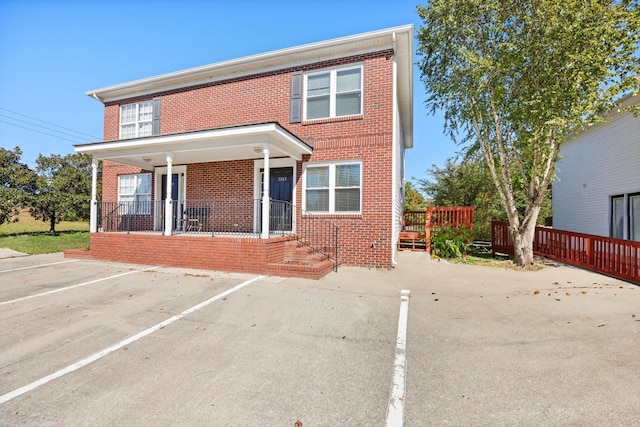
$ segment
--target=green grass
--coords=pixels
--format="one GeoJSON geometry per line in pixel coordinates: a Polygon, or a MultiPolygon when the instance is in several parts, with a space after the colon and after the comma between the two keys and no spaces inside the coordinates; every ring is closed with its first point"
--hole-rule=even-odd
{"type": "Polygon", "coordinates": [[[16,251],[31,254],[38,254],[59,252],[68,249],[78,249],[84,247],[89,248],[89,224],[86,222],[68,222],[64,221],[56,225],[57,236],[49,233],[49,224],[42,221],[36,221],[27,212],[23,212],[19,217],[19,222],[0,224],[0,248],[9,248],[16,251]]]}
{"type": "MultiPolygon", "coordinates": [[[[458,258],[448,259],[449,262],[457,264],[473,265],[509,269],[522,269],[515,265],[510,257],[505,255],[496,254],[495,257],[490,253],[481,252],[477,251],[472,248],[468,253],[466,259],[458,258]]],[[[538,270],[543,268],[543,263],[542,259],[538,257],[534,257],[535,259],[533,265],[525,267],[524,270],[538,270]]]]}

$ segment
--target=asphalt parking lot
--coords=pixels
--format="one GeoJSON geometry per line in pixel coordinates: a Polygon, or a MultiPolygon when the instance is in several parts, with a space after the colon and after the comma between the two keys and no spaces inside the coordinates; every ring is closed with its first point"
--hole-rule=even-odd
{"type": "Polygon", "coordinates": [[[345,267],[319,281],[71,260],[58,254],[0,259],[0,425],[133,425],[296,426],[385,426],[397,379],[400,290],[410,289],[406,330],[406,390],[400,397],[405,426],[447,425],[640,425],[640,289],[634,285],[574,268],[551,265],[536,273],[455,265],[431,261],[425,253],[402,253],[398,267],[389,271],[345,267]]]}

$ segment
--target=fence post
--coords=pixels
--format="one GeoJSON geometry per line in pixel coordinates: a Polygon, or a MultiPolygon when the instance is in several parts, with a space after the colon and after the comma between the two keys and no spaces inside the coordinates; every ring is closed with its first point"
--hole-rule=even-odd
{"type": "Polygon", "coordinates": [[[433,209],[434,208],[428,207],[426,208],[425,219],[425,248],[427,253],[430,253],[430,244],[431,224],[431,217],[433,209]]]}

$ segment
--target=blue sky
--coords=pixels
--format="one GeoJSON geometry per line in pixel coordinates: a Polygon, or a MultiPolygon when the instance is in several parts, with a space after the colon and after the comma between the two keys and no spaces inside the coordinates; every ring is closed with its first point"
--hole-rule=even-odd
{"type": "MultiPolygon", "coordinates": [[[[417,31],[421,23],[416,11],[417,1],[398,0],[340,1],[275,0],[165,1],[139,0],[122,1],[40,0],[0,0],[0,146],[11,149],[18,145],[23,151],[22,161],[32,166],[38,154],[65,154],[73,152],[73,144],[102,140],[103,105],[84,94],[89,90],[230,59],[412,23],[417,31]]],[[[424,107],[424,89],[417,67],[414,71],[414,148],[407,151],[406,179],[424,178],[426,169],[433,164],[442,165],[458,148],[443,133],[443,115],[431,116],[424,107]]]]}

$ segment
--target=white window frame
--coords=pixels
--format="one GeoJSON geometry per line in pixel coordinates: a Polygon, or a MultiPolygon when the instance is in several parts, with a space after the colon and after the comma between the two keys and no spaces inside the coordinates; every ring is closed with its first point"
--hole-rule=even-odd
{"type": "Polygon", "coordinates": [[[625,216],[625,195],[615,195],[610,198],[611,202],[611,206],[610,237],[615,238],[624,239],[625,216]]]}
{"type": "Polygon", "coordinates": [[[634,201],[640,198],[640,193],[634,193],[629,195],[629,222],[630,220],[629,230],[630,234],[629,239],[633,241],[640,241],[640,232],[637,231],[640,230],[640,208],[636,212],[634,201]]]}
{"type": "Polygon", "coordinates": [[[128,174],[118,175],[118,210],[120,214],[137,215],[149,215],[151,212],[151,190],[152,182],[151,173],[142,173],[140,174],[128,174]],[[135,177],[134,192],[131,194],[122,194],[122,179],[126,177],[135,177]],[[146,176],[149,181],[149,193],[138,193],[139,183],[143,176],[146,176]],[[129,205],[130,202],[134,202],[133,206],[129,205]],[[142,196],[144,196],[144,200],[140,200],[142,196]],[[146,203],[139,203],[141,202],[148,202],[146,203]]]}
{"type": "Polygon", "coordinates": [[[120,106],[120,112],[119,129],[120,139],[125,139],[136,138],[145,136],[149,136],[153,134],[153,101],[149,100],[136,103],[124,104],[120,106]],[[127,122],[123,122],[123,112],[125,107],[135,106],[135,117],[133,121],[127,122]],[[151,109],[151,114],[149,120],[140,120],[140,109],[144,106],[149,106],[151,109]],[[133,125],[136,133],[132,136],[123,137],[123,127],[133,125]],[[149,133],[141,134],[140,130],[142,124],[148,124],[149,133]]]}
{"type": "Polygon", "coordinates": [[[363,169],[361,160],[355,160],[351,161],[332,162],[316,163],[308,163],[303,166],[302,183],[303,183],[302,202],[305,211],[313,214],[338,215],[353,215],[362,213],[363,193],[363,169]],[[355,187],[336,187],[336,167],[344,165],[353,165],[355,164],[359,165],[359,195],[359,207],[357,211],[336,211],[335,205],[336,191],[342,188],[357,188],[355,187]],[[313,168],[325,168],[329,167],[329,185],[328,189],[329,197],[329,209],[326,211],[316,211],[308,209],[306,201],[308,187],[307,186],[307,170],[313,168]]]}
{"type": "Polygon", "coordinates": [[[364,83],[364,77],[363,64],[351,65],[321,70],[316,70],[312,72],[304,73],[303,94],[303,116],[305,121],[310,120],[320,120],[340,117],[359,116],[363,115],[364,83]],[[360,69],[360,86],[359,90],[360,94],[360,104],[359,113],[339,116],[336,115],[337,76],[337,72],[351,70],[353,69],[360,69]],[[330,76],[329,91],[329,100],[330,104],[329,111],[329,116],[325,117],[307,118],[308,107],[307,103],[308,95],[308,77],[318,75],[327,74],[328,72],[330,76]]]}

